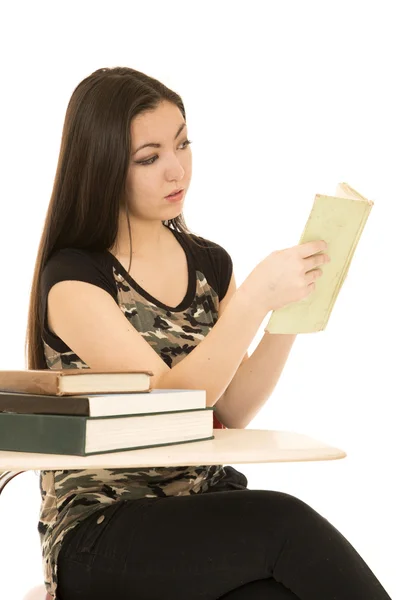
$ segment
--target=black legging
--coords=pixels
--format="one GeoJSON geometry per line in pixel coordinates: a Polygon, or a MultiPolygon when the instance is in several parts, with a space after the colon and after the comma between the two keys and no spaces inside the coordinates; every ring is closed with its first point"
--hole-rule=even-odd
{"type": "Polygon", "coordinates": [[[220,490],[211,488],[210,492],[186,496],[175,496],[119,501],[87,518],[66,536],[58,561],[59,584],[57,597],[61,600],[216,600],[390,600],[382,586],[356,551],[337,529],[304,502],[285,493],[261,490],[220,490]],[[101,514],[106,518],[96,523],[101,514]]]}

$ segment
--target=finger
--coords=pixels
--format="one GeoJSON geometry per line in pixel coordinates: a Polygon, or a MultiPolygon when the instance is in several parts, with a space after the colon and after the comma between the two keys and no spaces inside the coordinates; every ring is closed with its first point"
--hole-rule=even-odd
{"type": "Polygon", "coordinates": [[[304,296],[302,297],[306,298],[315,290],[315,286],[316,286],[315,282],[313,282],[308,285],[307,286],[304,291],[304,296]]]}
{"type": "Polygon", "coordinates": [[[305,267],[305,272],[306,272],[320,265],[326,264],[326,263],[330,262],[330,256],[324,253],[322,254],[317,254],[304,259],[303,258],[303,262],[305,267]]]}
{"type": "Polygon", "coordinates": [[[309,285],[314,282],[318,279],[323,275],[323,271],[321,269],[317,268],[307,272],[305,275],[305,280],[307,285],[309,285]]]}
{"type": "Polygon", "coordinates": [[[299,245],[301,258],[305,258],[311,256],[319,252],[326,251],[328,246],[326,242],[322,240],[307,242],[303,244],[299,245]]]}

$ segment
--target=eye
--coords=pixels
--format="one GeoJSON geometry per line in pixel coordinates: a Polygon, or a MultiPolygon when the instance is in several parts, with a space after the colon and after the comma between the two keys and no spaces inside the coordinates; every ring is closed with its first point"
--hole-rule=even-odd
{"type": "MultiPolygon", "coordinates": [[[[149,165],[153,164],[158,157],[158,155],[144,161],[136,161],[136,164],[145,165],[149,165]]],[[[186,141],[182,142],[181,146],[185,146],[182,149],[184,150],[193,142],[189,140],[184,140],[186,141]]]]}

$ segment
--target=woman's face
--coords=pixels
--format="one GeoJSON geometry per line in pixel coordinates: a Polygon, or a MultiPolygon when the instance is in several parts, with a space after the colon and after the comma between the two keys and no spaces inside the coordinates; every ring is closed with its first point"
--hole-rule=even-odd
{"type": "Polygon", "coordinates": [[[188,139],[188,131],[183,117],[177,106],[168,102],[162,102],[154,111],[143,113],[134,118],[131,123],[131,150],[130,165],[127,177],[126,185],[129,209],[132,216],[147,220],[164,220],[171,219],[179,215],[182,211],[185,194],[190,184],[192,169],[192,155],[188,139]],[[178,188],[184,188],[182,200],[178,202],[171,202],[164,198],[178,188]],[[158,144],[158,147],[140,147],[148,144],[158,144]]]}

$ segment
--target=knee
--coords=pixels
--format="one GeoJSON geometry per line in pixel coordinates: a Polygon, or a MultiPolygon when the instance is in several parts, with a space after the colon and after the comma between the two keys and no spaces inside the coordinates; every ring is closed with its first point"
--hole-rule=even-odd
{"type": "Polygon", "coordinates": [[[283,492],[274,491],[266,493],[270,494],[269,500],[271,500],[275,510],[282,520],[303,525],[324,520],[320,514],[308,504],[297,497],[283,492]]]}

